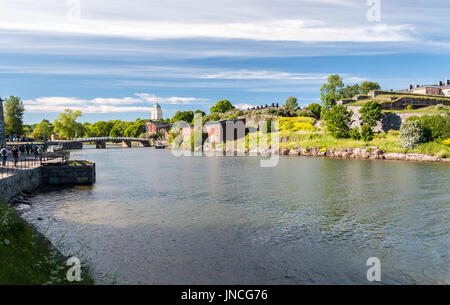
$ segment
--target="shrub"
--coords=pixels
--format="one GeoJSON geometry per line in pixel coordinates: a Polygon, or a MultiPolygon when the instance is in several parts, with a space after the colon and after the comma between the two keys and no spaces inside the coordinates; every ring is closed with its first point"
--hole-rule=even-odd
{"type": "Polygon", "coordinates": [[[447,146],[450,146],[450,138],[446,138],[448,139],[442,141],[443,144],[447,146]]]}
{"type": "Polygon", "coordinates": [[[413,110],[414,109],[412,105],[409,105],[405,108],[408,110],[413,110]]]}
{"type": "Polygon", "coordinates": [[[441,141],[447,138],[450,138],[450,117],[447,116],[445,117],[438,115],[432,115],[430,116],[422,116],[420,117],[416,116],[412,116],[407,119],[407,121],[418,121],[424,127],[425,131],[425,135],[428,141],[441,141]]]}
{"type": "Polygon", "coordinates": [[[439,104],[435,106],[435,110],[438,111],[443,110],[444,109],[444,105],[443,104],[439,104]]]}
{"type": "Polygon", "coordinates": [[[318,120],[321,116],[322,105],[316,103],[313,103],[309,105],[308,108],[314,115],[318,120]]]}
{"type": "Polygon", "coordinates": [[[425,130],[421,124],[418,120],[411,120],[404,122],[401,126],[399,135],[400,137],[400,142],[403,147],[408,148],[413,148],[417,146],[417,145],[426,141],[425,130]]]}
{"type": "Polygon", "coordinates": [[[313,125],[315,123],[315,119],[314,118],[306,117],[293,117],[291,118],[280,118],[279,121],[279,127],[281,132],[303,131],[314,131],[315,129],[313,125]]]}
{"type": "Polygon", "coordinates": [[[227,120],[236,120],[239,116],[243,116],[241,115],[243,114],[241,110],[236,110],[227,117],[227,120]]]}
{"type": "Polygon", "coordinates": [[[349,112],[345,106],[339,105],[335,105],[330,110],[325,113],[324,118],[326,121],[326,125],[327,129],[334,137],[339,138],[348,138],[350,134],[350,126],[352,122],[351,118],[353,114],[352,110],[349,112]]]}
{"type": "Polygon", "coordinates": [[[350,137],[355,140],[359,140],[361,139],[361,135],[359,131],[359,128],[357,127],[355,128],[353,128],[350,132],[350,137]]]}
{"type": "Polygon", "coordinates": [[[369,141],[373,140],[374,135],[372,129],[368,124],[364,124],[361,128],[361,137],[365,142],[369,142],[369,141]]]}

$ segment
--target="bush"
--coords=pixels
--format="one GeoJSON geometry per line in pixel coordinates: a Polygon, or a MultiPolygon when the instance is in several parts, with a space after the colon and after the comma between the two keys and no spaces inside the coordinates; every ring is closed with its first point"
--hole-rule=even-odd
{"type": "Polygon", "coordinates": [[[425,131],[425,135],[428,141],[441,141],[447,138],[450,138],[450,117],[448,116],[444,117],[439,115],[433,115],[429,116],[413,116],[408,118],[407,121],[418,121],[424,127],[425,131]]]}
{"type": "Polygon", "coordinates": [[[359,131],[359,128],[357,127],[353,129],[350,132],[350,137],[355,140],[359,140],[361,139],[361,135],[359,131]]]}
{"type": "Polygon", "coordinates": [[[317,118],[315,119],[319,119],[321,116],[322,107],[321,105],[316,103],[313,103],[309,105],[308,108],[314,115],[317,118]]]}
{"type": "Polygon", "coordinates": [[[448,146],[450,146],[450,138],[447,139],[441,142],[445,145],[448,146]]]}
{"type": "Polygon", "coordinates": [[[374,136],[374,134],[371,127],[369,125],[365,124],[361,127],[361,137],[365,142],[369,142],[369,141],[373,140],[374,136]]]}
{"type": "Polygon", "coordinates": [[[279,121],[279,127],[281,132],[303,131],[314,131],[315,129],[313,125],[315,123],[315,119],[314,118],[306,117],[294,117],[292,118],[280,118],[279,121]]]}
{"type": "Polygon", "coordinates": [[[444,105],[443,104],[439,104],[435,106],[435,110],[438,111],[443,110],[444,109],[444,105]]]}
{"type": "Polygon", "coordinates": [[[348,138],[350,135],[350,126],[352,122],[351,118],[353,114],[352,110],[349,112],[345,106],[339,105],[335,105],[330,110],[325,113],[324,118],[326,121],[326,125],[327,129],[334,137],[339,138],[348,138]]]}
{"type": "Polygon", "coordinates": [[[403,147],[408,148],[415,148],[418,144],[426,142],[426,137],[424,128],[418,120],[410,120],[405,122],[401,126],[399,135],[400,137],[400,142],[403,147]]]}
{"type": "Polygon", "coordinates": [[[413,110],[414,109],[412,105],[409,105],[405,108],[408,110],[413,110]]]}

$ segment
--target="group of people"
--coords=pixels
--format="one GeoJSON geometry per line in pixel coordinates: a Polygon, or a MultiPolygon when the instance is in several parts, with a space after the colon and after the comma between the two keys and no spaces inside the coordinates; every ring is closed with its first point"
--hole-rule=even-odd
{"type": "MultiPolygon", "coordinates": [[[[46,144],[42,145],[36,145],[32,143],[28,143],[26,144],[14,145],[11,150],[11,154],[13,158],[14,162],[14,166],[17,167],[20,156],[25,154],[30,155],[30,154],[34,155],[34,160],[41,160],[42,154],[44,152],[48,149],[46,144]]],[[[0,151],[0,155],[2,159],[2,166],[5,167],[7,163],[7,159],[9,154],[9,151],[6,145],[2,145],[0,151]]]]}

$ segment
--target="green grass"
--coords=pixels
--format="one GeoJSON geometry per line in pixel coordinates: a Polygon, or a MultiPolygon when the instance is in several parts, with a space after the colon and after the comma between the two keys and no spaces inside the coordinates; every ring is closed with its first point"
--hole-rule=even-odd
{"type": "Polygon", "coordinates": [[[414,109],[394,110],[384,110],[381,112],[386,113],[408,113],[427,114],[431,115],[436,114],[446,114],[450,113],[450,106],[443,106],[442,109],[436,109],[436,106],[427,106],[429,107],[425,107],[414,109]]]}
{"type": "MultiPolygon", "coordinates": [[[[313,147],[318,147],[323,150],[338,150],[346,148],[358,148],[367,149],[372,146],[377,147],[385,153],[417,153],[437,156],[441,158],[450,158],[450,146],[446,146],[441,142],[431,142],[422,144],[413,149],[407,149],[401,146],[398,134],[398,131],[389,131],[391,132],[375,134],[374,140],[367,142],[361,140],[347,139],[337,139],[326,132],[284,132],[268,134],[268,145],[272,136],[279,136],[279,149],[294,149],[298,147],[309,149],[313,147]]],[[[246,149],[248,148],[249,138],[249,134],[245,138],[246,149]]],[[[233,142],[239,143],[245,139],[241,139],[233,142]]]]}
{"type": "Polygon", "coordinates": [[[93,281],[86,269],[84,267],[81,275],[82,282],[69,282],[66,278],[66,273],[70,266],[66,266],[64,261],[58,254],[41,236],[37,235],[29,225],[17,215],[16,211],[5,203],[3,199],[0,199],[0,285],[76,285],[93,284],[93,281]]]}

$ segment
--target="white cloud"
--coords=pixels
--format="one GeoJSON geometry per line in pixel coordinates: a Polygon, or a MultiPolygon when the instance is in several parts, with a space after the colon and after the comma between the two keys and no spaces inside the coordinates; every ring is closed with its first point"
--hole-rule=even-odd
{"type": "Polygon", "coordinates": [[[61,112],[65,109],[69,108],[75,110],[79,110],[85,113],[95,114],[104,113],[146,112],[150,112],[152,109],[155,102],[163,104],[203,104],[208,99],[189,97],[159,97],[153,94],[143,93],[138,94],[134,94],[138,97],[109,98],[105,98],[81,99],[73,97],[41,97],[34,99],[28,99],[24,101],[25,110],[29,112],[42,113],[56,113],[61,112]]]}
{"type": "Polygon", "coordinates": [[[205,38],[240,39],[270,41],[324,42],[390,42],[409,41],[413,40],[412,34],[414,30],[413,26],[403,25],[392,25],[383,24],[348,27],[316,26],[311,26],[304,20],[287,20],[281,19],[273,21],[226,23],[183,23],[170,21],[166,22],[119,22],[99,20],[82,20],[76,24],[64,22],[26,23],[9,22],[0,20],[0,29],[7,30],[49,33],[77,34],[144,39],[186,39],[205,38]]]}
{"type": "Polygon", "coordinates": [[[246,109],[251,108],[255,106],[250,104],[240,103],[242,104],[234,104],[233,106],[237,108],[237,109],[244,110],[248,110],[246,109]]]}

